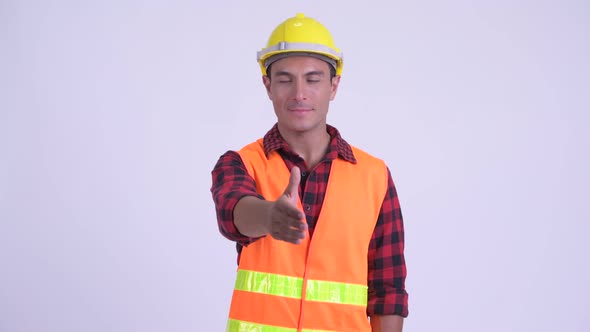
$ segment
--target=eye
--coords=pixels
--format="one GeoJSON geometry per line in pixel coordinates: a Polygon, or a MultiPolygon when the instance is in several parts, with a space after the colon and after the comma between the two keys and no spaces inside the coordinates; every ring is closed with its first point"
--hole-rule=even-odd
{"type": "Polygon", "coordinates": [[[280,80],[277,82],[282,83],[289,83],[292,81],[290,80],[280,80]]]}
{"type": "Polygon", "coordinates": [[[307,82],[310,83],[316,83],[320,82],[320,77],[318,77],[314,75],[315,76],[310,76],[307,78],[307,82]]]}

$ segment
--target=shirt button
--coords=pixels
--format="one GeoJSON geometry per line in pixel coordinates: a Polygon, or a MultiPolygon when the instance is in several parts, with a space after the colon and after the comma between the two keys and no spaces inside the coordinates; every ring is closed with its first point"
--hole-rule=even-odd
{"type": "Polygon", "coordinates": [[[311,210],[311,206],[307,205],[306,204],[305,209],[306,211],[310,211],[311,210]]]}
{"type": "Polygon", "coordinates": [[[307,174],[306,172],[302,172],[301,174],[304,178],[307,174]]]}

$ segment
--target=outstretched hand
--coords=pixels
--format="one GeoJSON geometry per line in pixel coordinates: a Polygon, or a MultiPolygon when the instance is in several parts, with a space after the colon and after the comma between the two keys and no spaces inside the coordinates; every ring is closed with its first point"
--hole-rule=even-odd
{"type": "Polygon", "coordinates": [[[269,211],[268,219],[268,224],[269,234],[275,239],[284,241],[298,245],[305,236],[307,225],[304,221],[305,214],[297,206],[299,195],[298,191],[301,179],[300,169],[295,166],[291,170],[289,182],[284,192],[272,205],[269,211]]]}

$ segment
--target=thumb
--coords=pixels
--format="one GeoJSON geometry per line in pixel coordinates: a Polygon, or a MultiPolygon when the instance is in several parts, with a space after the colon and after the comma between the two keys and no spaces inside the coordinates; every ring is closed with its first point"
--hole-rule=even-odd
{"type": "Polygon", "coordinates": [[[291,170],[289,181],[288,185],[284,193],[284,195],[285,195],[291,199],[299,197],[298,196],[298,190],[300,183],[301,179],[301,175],[300,170],[297,166],[294,166],[291,170]]]}

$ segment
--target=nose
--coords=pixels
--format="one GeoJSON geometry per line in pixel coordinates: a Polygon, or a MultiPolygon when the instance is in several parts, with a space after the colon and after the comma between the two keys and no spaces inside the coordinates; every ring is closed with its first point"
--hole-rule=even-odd
{"type": "Polygon", "coordinates": [[[293,96],[294,100],[298,101],[302,101],[307,99],[306,96],[306,92],[305,81],[303,80],[298,80],[297,79],[296,84],[292,85],[294,86],[293,96]]]}

